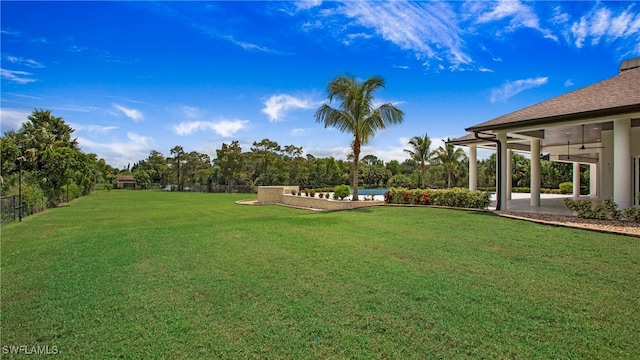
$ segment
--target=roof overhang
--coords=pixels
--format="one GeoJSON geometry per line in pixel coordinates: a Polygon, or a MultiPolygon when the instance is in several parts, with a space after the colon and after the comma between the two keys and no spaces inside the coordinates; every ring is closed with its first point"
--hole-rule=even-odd
{"type": "Polygon", "coordinates": [[[479,132],[499,132],[522,128],[532,128],[550,126],[556,126],[560,124],[567,123],[596,120],[596,119],[613,118],[624,116],[634,119],[640,118],[640,104],[634,104],[632,105],[614,108],[610,108],[592,111],[559,115],[555,116],[539,118],[529,119],[501,124],[485,125],[479,125],[466,128],[465,130],[472,133],[479,132]]]}

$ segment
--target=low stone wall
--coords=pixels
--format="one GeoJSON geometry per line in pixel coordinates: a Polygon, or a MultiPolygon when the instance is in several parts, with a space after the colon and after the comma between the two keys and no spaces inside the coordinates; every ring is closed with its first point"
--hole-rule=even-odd
{"type": "Polygon", "coordinates": [[[263,204],[274,204],[281,203],[281,199],[284,194],[291,194],[291,190],[296,190],[296,193],[299,189],[299,186],[258,186],[258,203],[263,204]]]}
{"type": "Polygon", "coordinates": [[[337,200],[314,197],[309,197],[305,195],[291,195],[291,190],[299,191],[299,186],[258,186],[258,204],[279,204],[296,207],[323,210],[343,210],[370,206],[383,205],[385,201],[363,201],[337,200]]]}
{"type": "Polygon", "coordinates": [[[383,205],[385,201],[358,201],[344,200],[322,199],[317,197],[297,196],[288,194],[286,195],[282,195],[281,199],[281,203],[285,205],[306,208],[328,210],[342,210],[379,205],[383,205]]]}

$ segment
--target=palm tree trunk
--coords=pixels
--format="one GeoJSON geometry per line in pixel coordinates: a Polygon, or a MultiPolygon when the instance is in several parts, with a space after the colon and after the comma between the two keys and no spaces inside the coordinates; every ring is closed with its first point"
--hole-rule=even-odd
{"type": "Polygon", "coordinates": [[[424,189],[425,187],[425,165],[423,161],[421,164],[421,188],[424,189]]]}
{"type": "Polygon", "coordinates": [[[357,201],[359,200],[358,193],[358,184],[359,180],[358,173],[359,158],[360,150],[360,142],[356,139],[354,142],[353,150],[354,154],[354,163],[353,172],[354,170],[353,179],[353,192],[352,201],[357,201]]]}

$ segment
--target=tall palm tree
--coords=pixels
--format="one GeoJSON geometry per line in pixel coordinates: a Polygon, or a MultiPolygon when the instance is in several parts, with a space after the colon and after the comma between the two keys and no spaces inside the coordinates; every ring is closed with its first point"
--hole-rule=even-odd
{"type": "Polygon", "coordinates": [[[317,122],[324,123],[325,128],[329,126],[335,127],[342,132],[350,132],[354,137],[351,145],[353,153],[353,200],[358,201],[358,166],[361,147],[367,143],[374,136],[376,131],[385,129],[387,125],[403,123],[404,112],[389,102],[373,108],[373,92],[380,88],[385,88],[385,80],[379,76],[373,76],[363,82],[359,81],[352,75],[348,74],[336,77],[328,84],[327,89],[329,104],[336,98],[340,103],[338,108],[334,108],[325,103],[316,111],[315,116],[317,122]]]}
{"type": "Polygon", "coordinates": [[[455,148],[451,142],[451,138],[447,138],[445,142],[445,147],[439,147],[436,151],[436,160],[439,164],[443,165],[446,171],[447,175],[447,188],[450,188],[452,183],[452,174],[455,168],[466,158],[466,154],[464,152],[461,148],[455,148]]]}
{"type": "Polygon", "coordinates": [[[426,186],[425,172],[426,168],[426,164],[430,162],[434,158],[435,152],[430,149],[431,145],[431,140],[426,132],[423,137],[419,136],[415,136],[410,139],[409,143],[412,147],[412,150],[405,149],[404,151],[411,155],[412,159],[420,163],[421,171],[421,188],[425,188],[426,186]]]}

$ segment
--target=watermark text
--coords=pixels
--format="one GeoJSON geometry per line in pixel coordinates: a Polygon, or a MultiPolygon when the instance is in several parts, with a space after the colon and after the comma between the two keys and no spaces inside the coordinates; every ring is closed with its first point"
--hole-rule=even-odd
{"type": "Polygon", "coordinates": [[[19,345],[15,346],[9,345],[3,345],[1,349],[2,354],[33,355],[55,355],[59,353],[58,346],[35,346],[19,345]]]}

